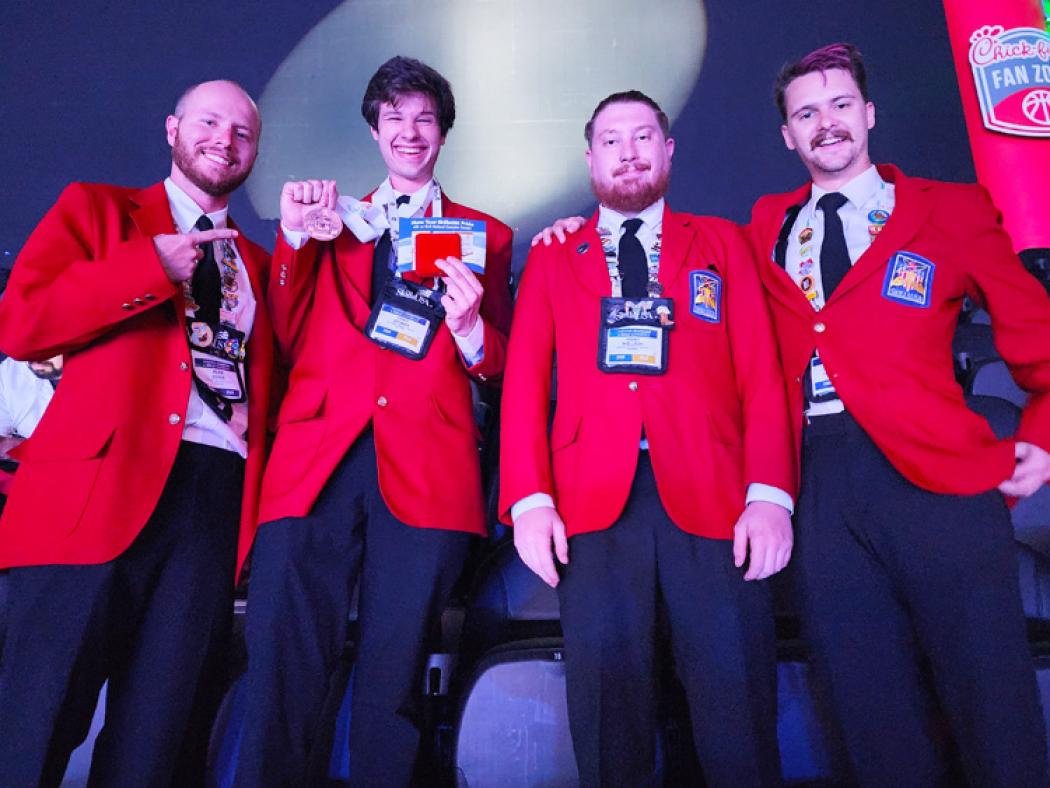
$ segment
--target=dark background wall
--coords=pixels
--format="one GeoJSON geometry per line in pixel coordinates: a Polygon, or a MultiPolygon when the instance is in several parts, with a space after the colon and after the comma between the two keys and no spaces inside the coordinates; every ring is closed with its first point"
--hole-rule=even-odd
{"type": "MultiPolygon", "coordinates": [[[[71,2],[6,0],[0,20],[0,143],[5,165],[0,197],[0,265],[10,265],[33,227],[68,182],[78,180],[147,185],[165,176],[171,163],[162,124],[185,85],[221,75],[238,81],[258,97],[282,61],[306,33],[340,3],[335,1],[221,0],[214,2],[71,2]]],[[[805,178],[795,155],[784,149],[770,85],[782,62],[832,40],[851,40],[865,52],[878,119],[871,146],[874,159],[894,161],[911,173],[952,180],[973,180],[973,171],[940,1],[932,0],[885,0],[881,3],[818,4],[767,0],[707,0],[707,49],[700,77],[672,132],[678,141],[670,198],[675,207],[744,221],[757,194],[793,188],[805,178]]],[[[250,236],[271,246],[275,224],[259,219],[244,193],[236,195],[231,210],[250,236]]],[[[648,0],[647,9],[659,15],[660,0],[648,0]]],[[[538,228],[518,227],[520,241],[538,228]]]]}

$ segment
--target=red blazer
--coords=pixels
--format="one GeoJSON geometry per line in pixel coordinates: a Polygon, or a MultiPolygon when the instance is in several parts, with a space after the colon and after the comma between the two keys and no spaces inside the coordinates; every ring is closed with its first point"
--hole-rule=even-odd
{"type": "Polygon", "coordinates": [[[799,445],[803,410],[802,376],[815,347],[819,352],[847,409],[899,471],[916,485],[937,493],[974,494],[990,490],[1012,475],[1014,464],[1013,440],[998,441],[985,419],[969,410],[953,373],[951,342],[964,295],[990,311],[997,346],[1019,384],[1031,394],[1017,437],[1050,450],[1050,301],[1038,281],[1025,271],[1001,226],[1001,218],[983,188],[907,177],[893,166],[879,166],[882,178],[895,184],[896,205],[888,224],[844,278],[822,310],[816,313],[792,279],[771,257],[788,208],[808,201],[810,185],[789,193],[763,197],[755,204],[749,229],[774,318],[791,401],[795,444],[799,445]],[[933,264],[925,306],[906,305],[885,296],[887,275],[899,250],[933,264]]]}
{"type": "Polygon", "coordinates": [[[355,439],[372,422],[378,463],[379,486],[385,502],[398,519],[413,526],[486,533],[470,379],[496,384],[502,376],[512,310],[509,283],[512,237],[511,228],[491,217],[443,198],[444,216],[486,220],[488,244],[480,315],[484,325],[484,357],[476,366],[467,368],[446,325],[442,324],[425,358],[413,361],[368,341],[362,332],[371,312],[369,301],[374,243],[361,243],[347,230],[329,244],[309,240],[298,252],[278,237],[269,296],[278,343],[292,367],[287,393],[278,416],[278,430],[264,480],[259,522],[307,515],[326,482],[355,439]]]}
{"type": "Polygon", "coordinates": [[[619,517],[626,503],[635,472],[643,423],[661,501],[672,520],[686,532],[712,538],[731,539],[734,524],[744,508],[747,484],[759,482],[792,491],[794,483],[785,391],[768,313],[750,249],[737,226],[720,219],[664,211],[659,278],[666,296],[674,300],[675,326],[670,333],[667,372],[662,376],[602,373],[597,366],[600,297],[611,295],[611,285],[594,218],[566,243],[534,247],[524,270],[509,353],[502,409],[500,510],[508,523],[511,505],[537,491],[552,495],[570,535],[606,529],[619,517]],[[691,271],[715,271],[724,280],[720,321],[714,324],[692,315],[691,271]],[[550,436],[547,428],[551,394],[551,363],[557,361],[557,404],[550,436]]]}
{"type": "MultiPolygon", "coordinates": [[[[62,382],[33,436],[14,451],[21,464],[0,524],[0,567],[47,564],[87,564],[111,561],[130,545],[155,509],[179,448],[192,380],[181,290],[168,280],[155,253],[153,235],[176,232],[163,183],[142,190],[75,183],[67,188],[30,237],[17,260],[0,306],[0,348],[17,359],[40,360],[59,353],[65,356],[62,382]]],[[[235,243],[249,273],[258,302],[248,349],[249,436],[265,436],[273,351],[272,329],[263,299],[268,275],[268,255],[242,236],[235,243]]],[[[251,440],[247,459],[238,559],[238,570],[253,538],[259,486],[265,459],[265,440],[251,440]]]]}

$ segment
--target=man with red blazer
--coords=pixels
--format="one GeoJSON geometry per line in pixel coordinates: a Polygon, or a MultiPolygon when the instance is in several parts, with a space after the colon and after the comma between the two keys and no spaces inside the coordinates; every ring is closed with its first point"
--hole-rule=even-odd
{"type": "Polygon", "coordinates": [[[260,121],[254,102],[236,83],[215,80],[189,88],[165,123],[173,161],[169,179],[145,189],[75,183],[67,188],[24,245],[0,305],[0,349],[18,359],[37,360],[64,354],[63,381],[32,437],[15,451],[21,464],[0,524],[0,567],[11,567],[7,632],[0,666],[0,781],[10,785],[59,785],[70,752],[86,735],[101,685],[109,678],[105,728],[93,750],[92,784],[129,786],[185,784],[202,776],[203,752],[186,746],[207,741],[187,731],[208,691],[200,677],[212,668],[231,619],[234,576],[251,543],[264,455],[273,340],[263,298],[268,279],[268,255],[237,233],[227,216],[228,196],[246,179],[257,156],[260,121]]]}
{"type": "Polygon", "coordinates": [[[821,48],[783,69],[775,86],[785,144],[798,153],[813,182],[791,193],[762,197],[754,206],[750,228],[777,330],[792,408],[795,445],[801,447],[802,467],[795,551],[806,631],[841,728],[854,780],[865,785],[934,785],[947,778],[930,729],[928,689],[920,663],[927,661],[937,701],[947,717],[970,785],[1046,786],[1044,726],[1025,632],[1011,524],[1002,495],[1029,496],[1050,477],[1050,304],[1040,283],[1023,269],[984,189],[909,177],[893,166],[872,166],[867,139],[875,117],[859,52],[849,44],[821,48]],[[969,410],[953,374],[951,341],[964,296],[989,311],[998,349],[1029,398],[1017,436],[998,441],[985,420],[969,410]]]}
{"type": "Polygon", "coordinates": [[[396,56],[378,69],[367,88],[361,107],[389,176],[363,203],[339,197],[331,180],[286,183],[281,198],[282,230],[276,246],[270,296],[278,341],[293,369],[264,483],[258,535],[254,549],[247,629],[249,660],[246,720],[238,762],[238,786],[297,785],[304,783],[312,747],[325,748],[326,737],[317,735],[329,682],[344,645],[355,586],[359,587],[358,634],[352,684],[350,771],[354,786],[408,785],[418,746],[417,710],[427,639],[461,570],[471,536],[486,533],[471,382],[491,384],[501,380],[511,315],[509,280],[512,234],[506,224],[450,200],[434,178],[434,166],[456,113],[450,85],[438,72],[418,61],[396,56]],[[484,274],[477,275],[456,257],[438,261],[442,277],[393,272],[401,218],[425,216],[479,220],[486,233],[484,274]],[[349,226],[330,242],[311,240],[303,231],[313,211],[337,210],[349,226]],[[414,344],[392,345],[383,339],[418,329],[414,344]],[[405,318],[395,331],[392,314],[405,318]]]}
{"type": "Polygon", "coordinates": [[[724,220],[672,212],[664,202],[674,147],[666,116],[651,98],[633,90],[603,99],[586,127],[587,158],[599,210],[567,244],[534,247],[525,267],[507,365],[501,450],[501,512],[513,519],[515,544],[523,561],[559,593],[567,670],[569,717],[582,786],[653,785],[655,774],[657,609],[666,606],[677,672],[688,693],[694,738],[708,785],[779,785],[773,619],[767,577],[783,568],[791,552],[790,491],[794,485],[785,392],[768,313],[749,246],[739,228],[724,220]],[[551,367],[556,360],[557,401],[550,435],[551,367]]]}

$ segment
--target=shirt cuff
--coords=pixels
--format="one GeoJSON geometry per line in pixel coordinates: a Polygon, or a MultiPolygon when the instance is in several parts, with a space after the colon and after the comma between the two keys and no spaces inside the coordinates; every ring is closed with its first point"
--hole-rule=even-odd
{"type": "Polygon", "coordinates": [[[761,483],[750,483],[746,495],[746,505],[754,501],[760,501],[772,503],[779,505],[786,509],[790,514],[794,514],[793,500],[791,495],[776,487],[761,483]]]}
{"type": "Polygon", "coordinates": [[[308,236],[305,231],[295,231],[290,229],[281,222],[281,230],[287,244],[294,250],[299,250],[304,246],[308,236]]]}
{"type": "Polygon", "coordinates": [[[466,336],[452,335],[460,351],[470,366],[475,366],[483,360],[484,354],[484,322],[479,316],[474,326],[466,336]]]}
{"type": "Polygon", "coordinates": [[[511,519],[513,523],[523,514],[531,510],[542,507],[547,507],[554,508],[554,501],[550,495],[543,493],[535,493],[521,499],[511,506],[511,519]]]}

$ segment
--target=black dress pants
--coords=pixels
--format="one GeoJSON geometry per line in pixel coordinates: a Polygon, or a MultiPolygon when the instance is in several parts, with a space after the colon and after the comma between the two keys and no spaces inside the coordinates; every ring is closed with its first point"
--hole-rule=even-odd
{"type": "Polygon", "coordinates": [[[607,530],[571,537],[569,561],[558,587],[564,635],[570,727],[582,786],[654,786],[658,697],[654,653],[656,649],[658,604],[666,608],[676,669],[687,695],[695,745],[707,784],[713,788],[780,785],[781,781],[776,726],[776,664],[774,625],[768,581],[743,581],[743,570],[734,566],[731,541],[704,539],[682,531],[669,519],[660,502],[647,451],[641,453],[629,500],[620,518],[607,530]]]}
{"type": "Polygon", "coordinates": [[[794,557],[801,581],[804,631],[813,648],[817,674],[831,697],[855,783],[867,786],[935,786],[950,779],[932,727],[930,683],[949,723],[970,785],[1021,788],[1047,785],[1044,725],[1025,628],[1011,522],[1001,494],[995,491],[975,496],[938,495],[918,488],[898,473],[850,415],[844,413],[813,418],[803,434],[803,473],[794,557]],[[924,676],[923,664],[928,663],[932,683],[924,676]]]}
{"type": "Polygon", "coordinates": [[[427,637],[440,616],[468,552],[470,534],[409,526],[394,518],[379,493],[374,443],[369,430],[357,440],[331,476],[308,517],[277,520],[261,526],[255,542],[246,629],[249,659],[245,724],[237,762],[236,785],[246,788],[305,785],[313,747],[328,745],[331,720],[322,718],[330,681],[344,648],[354,587],[360,581],[358,613],[359,640],[353,669],[350,738],[350,781],[353,786],[408,786],[419,745],[418,717],[427,637]]]}
{"type": "MultiPolygon", "coordinates": [[[[11,788],[59,785],[72,750],[86,737],[102,684],[109,679],[104,726],[94,747],[89,786],[188,786],[202,782],[209,722],[222,694],[212,680],[219,676],[231,621],[237,538],[243,483],[243,459],[230,452],[184,441],[154,513],[132,545],[114,561],[95,565],[50,565],[10,569],[7,631],[0,667],[0,785],[11,788]]],[[[128,495],[134,494],[135,482],[131,478],[128,495]]],[[[56,494],[61,494],[61,479],[56,479],[56,494]]]]}

